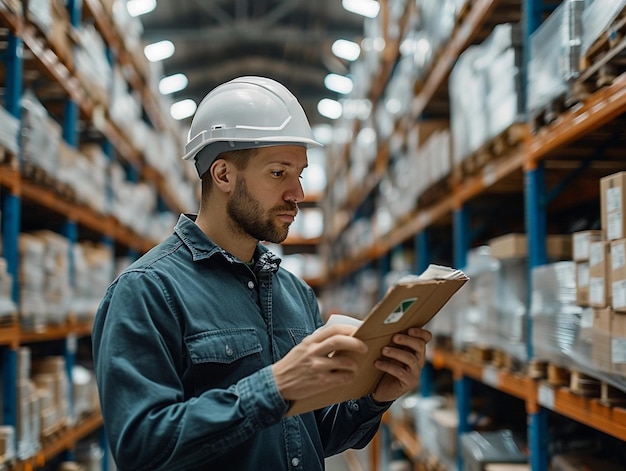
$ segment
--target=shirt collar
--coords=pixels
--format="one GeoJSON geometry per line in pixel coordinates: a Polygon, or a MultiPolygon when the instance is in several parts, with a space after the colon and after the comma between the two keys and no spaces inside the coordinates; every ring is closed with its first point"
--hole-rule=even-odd
{"type": "MultiPolygon", "coordinates": [[[[191,252],[193,261],[196,261],[208,258],[217,253],[221,253],[224,257],[232,263],[243,263],[231,254],[214,243],[195,223],[197,215],[193,214],[181,214],[175,227],[174,231],[191,252]]],[[[259,242],[256,247],[254,256],[255,264],[254,271],[261,270],[267,270],[275,273],[278,269],[281,259],[274,254],[266,247],[259,242]]]]}

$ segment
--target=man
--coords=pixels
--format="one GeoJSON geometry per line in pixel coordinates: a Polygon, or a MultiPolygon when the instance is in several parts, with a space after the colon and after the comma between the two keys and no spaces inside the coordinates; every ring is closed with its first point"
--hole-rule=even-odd
{"type": "Polygon", "coordinates": [[[129,267],[110,286],[99,308],[93,328],[93,352],[105,427],[115,460],[120,470],[323,470],[324,458],[352,447],[364,447],[376,433],[382,415],[391,402],[415,387],[424,362],[425,346],[432,336],[419,328],[394,338],[395,347],[384,348],[375,366],[386,373],[373,395],[297,416],[287,416],[291,401],[311,396],[340,384],[348,385],[354,376],[355,362],[340,352],[364,353],[367,347],[352,335],[354,327],[336,325],[318,329],[323,324],[312,288],[279,266],[280,261],[259,242],[283,242],[304,195],[299,177],[307,165],[306,148],[317,145],[300,104],[286,88],[271,79],[244,76],[217,87],[200,104],[190,128],[185,158],[194,160],[202,181],[202,197],[198,217],[182,215],[172,235],[129,267]]]}

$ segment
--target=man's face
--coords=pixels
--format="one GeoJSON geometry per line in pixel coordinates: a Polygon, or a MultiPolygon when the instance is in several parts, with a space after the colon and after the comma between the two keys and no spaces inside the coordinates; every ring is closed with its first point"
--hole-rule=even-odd
{"type": "Polygon", "coordinates": [[[285,240],[290,226],[298,211],[297,203],[302,200],[304,196],[299,176],[307,165],[306,149],[301,146],[274,146],[260,149],[256,155],[252,156],[245,170],[238,172],[235,188],[227,205],[228,214],[234,224],[234,229],[245,233],[258,240],[279,243],[285,240]]]}

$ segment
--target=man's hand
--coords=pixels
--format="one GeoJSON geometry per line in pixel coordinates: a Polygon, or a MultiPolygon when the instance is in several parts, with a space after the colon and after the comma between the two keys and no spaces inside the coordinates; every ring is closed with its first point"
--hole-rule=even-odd
{"type": "Polygon", "coordinates": [[[330,325],[319,329],[307,337],[284,357],[272,366],[272,370],[278,389],[285,400],[292,401],[316,395],[338,385],[346,384],[353,380],[358,365],[349,355],[367,353],[367,346],[361,340],[351,337],[357,327],[345,325],[330,325]]]}
{"type": "Polygon", "coordinates": [[[392,401],[415,388],[418,382],[421,371],[425,363],[426,344],[432,339],[432,335],[429,331],[418,328],[410,328],[407,333],[394,334],[393,339],[394,344],[384,347],[382,351],[383,357],[375,362],[376,368],[385,373],[375,390],[372,396],[375,401],[380,402],[392,401]]]}

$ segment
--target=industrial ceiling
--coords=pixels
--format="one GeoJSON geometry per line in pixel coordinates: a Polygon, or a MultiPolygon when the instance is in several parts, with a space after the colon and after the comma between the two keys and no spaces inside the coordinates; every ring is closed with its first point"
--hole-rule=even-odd
{"type": "Polygon", "coordinates": [[[186,74],[189,81],[187,88],[172,95],[174,101],[190,98],[197,103],[214,87],[232,78],[243,75],[259,75],[273,78],[281,82],[297,96],[312,124],[325,122],[317,111],[317,102],[323,98],[338,98],[337,94],[325,89],[324,78],[330,72],[345,74],[349,71],[349,63],[332,55],[331,44],[339,38],[360,42],[363,32],[363,17],[345,10],[339,0],[158,0],[156,9],[141,17],[144,31],[143,38],[146,44],[165,39],[172,41],[176,48],[175,54],[162,62],[163,74],[168,75],[180,72],[186,74]]]}

